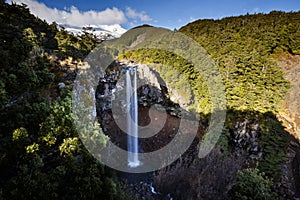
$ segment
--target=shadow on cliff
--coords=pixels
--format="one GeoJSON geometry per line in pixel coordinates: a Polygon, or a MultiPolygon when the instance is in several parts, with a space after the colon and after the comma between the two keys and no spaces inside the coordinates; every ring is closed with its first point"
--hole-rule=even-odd
{"type": "MultiPolygon", "coordinates": [[[[280,194],[284,198],[300,197],[300,175],[299,171],[300,157],[300,144],[287,132],[282,124],[273,113],[261,113],[250,111],[246,111],[228,110],[224,127],[221,136],[213,150],[205,157],[201,159],[198,156],[199,145],[208,128],[210,120],[210,115],[199,114],[198,117],[199,124],[197,132],[193,142],[186,152],[183,153],[180,158],[168,166],[152,173],[130,175],[122,172],[118,172],[119,176],[126,182],[130,182],[138,188],[140,182],[153,183],[159,193],[155,194],[140,188],[137,192],[141,197],[147,196],[147,199],[164,199],[172,197],[176,199],[224,199],[235,183],[238,170],[256,167],[274,180],[274,187],[280,194]]],[[[139,115],[138,122],[139,126],[145,126],[151,123],[158,123],[157,126],[161,123],[166,111],[167,114],[166,119],[160,131],[154,136],[147,138],[139,138],[139,152],[151,152],[160,149],[169,143],[175,136],[178,132],[178,128],[180,124],[182,112],[195,116],[194,114],[184,110],[177,104],[170,100],[168,94],[168,89],[162,83],[159,88],[150,84],[146,84],[138,88],[139,106],[139,115]],[[161,105],[165,110],[155,109],[151,109],[156,104],[161,105]],[[150,112],[156,119],[151,121],[150,112]]],[[[105,134],[109,136],[112,142],[127,151],[127,134],[119,128],[114,119],[111,109],[111,100],[113,91],[116,87],[117,79],[111,76],[100,81],[96,92],[97,102],[97,113],[99,121],[105,134]]],[[[113,66],[109,69],[119,70],[118,66],[113,66]]]]}

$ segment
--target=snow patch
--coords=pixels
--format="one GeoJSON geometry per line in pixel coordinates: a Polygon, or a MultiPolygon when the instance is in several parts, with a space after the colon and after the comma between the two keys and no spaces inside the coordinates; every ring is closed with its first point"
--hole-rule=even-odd
{"type": "MultiPolygon", "coordinates": [[[[114,37],[114,38],[118,38],[127,31],[127,30],[122,27],[118,24],[114,24],[116,25],[88,25],[84,27],[92,27],[93,31],[92,31],[95,35],[99,37],[108,36],[110,35],[114,37]]],[[[72,33],[76,35],[78,35],[82,34],[82,27],[65,25],[62,25],[67,31],[72,33]]]]}

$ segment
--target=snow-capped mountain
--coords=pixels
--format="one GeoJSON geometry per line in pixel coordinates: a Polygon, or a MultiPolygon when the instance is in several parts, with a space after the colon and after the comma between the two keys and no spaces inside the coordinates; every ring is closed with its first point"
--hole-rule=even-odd
{"type": "MultiPolygon", "coordinates": [[[[97,36],[101,38],[107,36],[111,35],[112,36],[115,38],[117,38],[119,37],[127,31],[127,30],[123,28],[118,24],[114,24],[116,25],[88,25],[84,27],[92,27],[93,29],[93,31],[92,32],[97,36]]],[[[72,33],[77,35],[82,33],[82,27],[73,26],[67,25],[61,25],[68,31],[72,33]]]]}

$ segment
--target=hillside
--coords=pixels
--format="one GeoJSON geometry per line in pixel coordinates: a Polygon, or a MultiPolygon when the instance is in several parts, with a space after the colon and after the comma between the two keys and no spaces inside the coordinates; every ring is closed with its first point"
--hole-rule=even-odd
{"type": "MultiPolygon", "coordinates": [[[[56,23],[50,25],[31,14],[25,5],[7,4],[0,0],[0,7],[0,129],[0,199],[96,199],[100,197],[107,199],[126,199],[126,195],[114,177],[112,171],[106,168],[98,162],[89,154],[80,141],[72,118],[71,95],[72,84],[76,75],[74,71],[80,60],[92,49],[101,42],[92,34],[84,30],[82,35],[78,36],[70,34],[64,29],[58,31],[56,23]]],[[[91,127],[92,131],[98,128],[91,127]]]]}
{"type": "MultiPolygon", "coordinates": [[[[272,72],[272,78],[278,77],[280,80],[289,80],[291,88],[287,93],[277,88],[276,90],[286,96],[281,96],[279,99],[285,98],[283,108],[279,103],[276,110],[280,112],[279,118],[282,118],[289,130],[296,138],[300,138],[299,127],[299,119],[298,121],[299,112],[298,108],[299,102],[297,98],[299,90],[298,85],[299,70],[298,69],[300,49],[300,27],[299,23],[300,17],[300,12],[295,12],[287,13],[274,11],[269,14],[264,14],[250,15],[235,17],[230,17],[220,20],[199,20],[182,27],[180,31],[190,36],[201,44],[215,59],[220,65],[230,73],[233,77],[236,69],[232,65],[238,66],[240,61],[245,69],[250,68],[244,64],[260,66],[260,69],[257,69],[257,75],[260,76],[265,73],[265,67],[270,66],[264,60],[274,63],[276,69],[280,68],[284,73],[284,79],[279,77],[275,72],[272,72]],[[253,61],[255,57],[257,60],[253,61]]],[[[247,92],[246,97],[250,98],[249,90],[251,90],[250,86],[243,87],[247,92]]],[[[276,80],[272,80],[272,89],[282,83],[276,83],[276,80]]],[[[265,88],[269,87],[263,83],[265,88]]],[[[266,98],[270,98],[269,94],[266,98]]]]}
{"type": "MultiPolygon", "coordinates": [[[[211,56],[220,72],[226,87],[227,105],[227,119],[222,139],[220,141],[220,145],[223,152],[235,157],[238,166],[239,159],[243,159],[241,173],[245,172],[246,168],[252,168],[256,166],[260,171],[273,179],[276,185],[288,188],[295,195],[299,195],[299,183],[291,180],[298,180],[299,166],[299,143],[284,130],[291,130],[285,128],[282,123],[277,117],[281,118],[283,110],[282,104],[285,99],[285,104],[289,109],[293,117],[298,116],[296,110],[298,103],[297,96],[298,92],[297,87],[297,58],[299,53],[300,43],[299,31],[300,12],[288,13],[274,11],[269,14],[259,14],[225,18],[221,20],[199,20],[180,28],[179,32],[188,35],[198,42],[211,56]],[[286,65],[282,62],[292,62],[288,70],[284,70],[286,65]],[[294,56],[293,62],[288,60],[294,56]],[[250,132],[258,134],[251,136],[250,132]],[[291,172],[292,167],[297,171],[291,172]],[[258,149],[254,146],[258,142],[258,149]]],[[[145,48],[127,52],[119,56],[120,59],[127,59],[147,64],[157,71],[169,86],[180,94],[191,99],[188,109],[194,112],[201,112],[205,115],[211,111],[211,103],[206,84],[193,67],[193,64],[172,53],[157,49],[145,48]],[[187,84],[186,79],[191,86],[191,91],[187,84]]],[[[136,40],[132,39],[132,44],[147,34],[151,36],[153,31],[148,34],[146,27],[144,34],[141,28],[140,35],[136,35],[136,40]]],[[[174,168],[171,172],[165,171],[164,182],[174,173],[174,168]]],[[[160,187],[173,187],[168,183],[163,183],[160,187]]],[[[183,173],[180,166],[177,173],[183,173]]],[[[290,196],[286,196],[281,193],[285,198],[293,198],[290,196]]],[[[194,177],[200,176],[195,172],[194,177]]],[[[197,168],[196,165],[190,168],[197,168]]],[[[126,34],[130,35],[130,31],[126,34]]]]}
{"type": "MultiPolygon", "coordinates": [[[[124,86],[116,83],[125,65],[132,61],[145,72],[144,77],[164,81],[167,86],[159,88],[157,83],[138,89],[140,118],[139,123],[146,126],[151,120],[149,111],[152,105],[159,104],[167,110],[166,123],[158,135],[149,139],[142,138],[140,147],[144,153],[161,147],[173,139],[181,119],[180,112],[192,116],[196,115],[200,121],[197,135],[192,144],[181,157],[169,166],[147,174],[129,175],[105,166],[94,158],[81,141],[73,119],[75,115],[72,111],[72,92],[75,78],[86,67],[83,61],[103,40],[96,37],[90,27],[83,27],[81,35],[70,34],[65,28],[59,29],[56,23],[48,24],[31,14],[26,5],[7,4],[0,0],[0,169],[0,199],[168,199],[295,199],[300,197],[300,144],[288,131],[297,133],[299,125],[298,98],[299,90],[298,86],[300,46],[300,12],[288,13],[276,11],[270,13],[225,18],[221,20],[198,20],[179,29],[178,33],[182,33],[194,39],[207,51],[216,65],[224,82],[227,101],[227,114],[222,133],[215,147],[207,157],[198,158],[199,145],[209,130],[210,116],[218,112],[224,105],[214,107],[204,77],[195,69],[193,64],[182,57],[164,50],[145,48],[120,53],[115,61],[111,63],[99,81],[95,95],[97,99],[97,118],[100,125],[82,122],[82,126],[99,152],[111,139],[126,150],[127,137],[116,124],[109,106],[115,88],[124,86]],[[278,116],[283,117],[292,128],[284,126],[278,116]]],[[[115,45],[121,49],[129,46],[148,45],[157,40],[168,30],[147,26],[140,26],[126,32],[120,39],[105,42],[109,45],[115,45]]],[[[166,117],[160,108],[151,113],[157,117],[155,124],[159,127],[161,118],[166,117]]],[[[184,134],[189,134],[190,128],[187,123],[184,134]]],[[[88,96],[87,91],[83,91],[82,95],[88,96]]]]}

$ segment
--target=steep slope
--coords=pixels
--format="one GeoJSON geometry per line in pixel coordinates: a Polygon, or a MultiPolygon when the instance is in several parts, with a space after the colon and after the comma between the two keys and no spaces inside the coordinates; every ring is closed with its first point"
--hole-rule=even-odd
{"type": "MultiPolygon", "coordinates": [[[[78,64],[78,60],[93,48],[99,41],[95,40],[94,36],[84,33],[80,38],[69,34],[65,30],[58,31],[55,24],[50,25],[32,15],[25,5],[8,4],[0,0],[0,122],[0,199],[125,199],[121,188],[117,185],[110,171],[96,161],[86,150],[79,140],[72,116],[71,96],[72,82],[76,74],[69,68],[70,64],[63,59],[72,55],[74,58],[68,58],[78,64]]],[[[105,142],[105,138],[98,136],[99,141],[105,142]]],[[[96,126],[91,129],[97,130],[96,126]]]]}
{"type": "MultiPolygon", "coordinates": [[[[242,80],[242,82],[229,83],[227,91],[231,96],[242,91],[248,91],[241,94],[252,102],[254,107],[247,107],[251,110],[261,107],[260,102],[264,104],[275,103],[265,111],[259,109],[260,112],[272,112],[277,115],[282,122],[286,125],[286,128],[298,141],[291,139],[288,146],[284,147],[281,152],[283,156],[285,151],[287,152],[285,156],[286,162],[282,162],[282,171],[281,184],[289,190],[285,191],[290,194],[284,198],[292,198],[293,195],[299,196],[299,162],[300,158],[299,131],[299,118],[300,112],[299,107],[300,103],[299,96],[299,79],[300,73],[299,69],[300,39],[300,11],[288,13],[274,11],[269,14],[259,14],[225,18],[221,20],[199,20],[182,27],[180,31],[190,36],[200,43],[212,56],[218,64],[221,70],[224,70],[224,79],[242,80]],[[266,70],[270,70],[269,79],[273,79],[271,84],[264,80],[266,70]],[[285,85],[285,90],[280,90],[277,86],[288,80],[290,86],[285,85]],[[260,93],[265,90],[268,94],[265,99],[260,93]],[[278,94],[276,98],[268,92],[271,91],[278,94]],[[253,95],[260,98],[258,101],[253,99],[253,95]],[[237,89],[232,93],[230,86],[237,89]],[[245,81],[247,86],[239,84],[245,81]]],[[[265,145],[271,144],[273,139],[278,136],[275,127],[268,131],[274,136],[264,139],[265,145]]],[[[237,97],[232,100],[240,103],[236,104],[231,104],[233,108],[240,110],[241,96],[237,95],[237,97]]],[[[269,151],[265,147],[261,146],[263,152],[269,151]]],[[[264,123],[270,124],[267,119],[264,123]]],[[[261,159],[258,163],[262,163],[261,159]]]]}
{"type": "Polygon", "coordinates": [[[292,13],[274,12],[267,14],[248,15],[237,17],[230,17],[219,20],[199,20],[185,26],[180,29],[181,32],[190,36],[202,45],[213,58],[218,65],[227,86],[228,99],[232,102],[229,106],[239,110],[244,108],[252,110],[257,110],[261,112],[274,111],[278,110],[280,104],[289,87],[287,82],[284,84],[285,79],[281,69],[276,62],[272,59],[271,55],[282,49],[287,52],[294,54],[299,53],[300,45],[300,12],[292,13]]]}
{"type": "MultiPolygon", "coordinates": [[[[266,89],[281,93],[278,99],[270,100],[274,96],[267,94],[265,104],[269,101],[276,102],[273,111],[280,112],[281,119],[286,122],[287,129],[299,139],[299,93],[299,78],[300,74],[299,69],[300,39],[300,12],[295,12],[287,13],[274,11],[269,14],[265,14],[249,15],[237,17],[230,17],[219,20],[199,20],[182,27],[180,31],[190,36],[199,42],[215,59],[219,64],[221,69],[226,68],[226,74],[233,78],[236,74],[238,78],[245,76],[245,73],[238,70],[244,68],[248,73],[255,72],[251,75],[260,79],[264,78],[260,75],[265,74],[265,70],[271,67],[279,71],[283,70],[285,74],[271,72],[270,77],[273,81],[269,87],[264,81],[260,83],[252,77],[246,78],[248,84],[253,83],[256,85],[263,84],[263,87],[256,87],[254,93],[256,97],[260,96],[260,90],[266,89]],[[287,92],[275,87],[286,79],[290,84],[290,88],[287,92]],[[281,109],[281,102],[284,98],[283,111],[281,109]],[[253,66],[259,67],[256,70],[253,66]]],[[[247,91],[246,98],[251,99],[251,93],[253,92],[249,86],[238,87],[238,92],[243,90],[247,91]]],[[[259,106],[256,101],[255,106],[259,106]]]]}
{"type": "MultiPolygon", "coordinates": [[[[274,56],[282,53],[295,56],[300,53],[300,12],[288,13],[275,11],[268,14],[247,15],[236,17],[230,17],[219,20],[199,20],[182,27],[179,31],[191,37],[204,47],[214,60],[220,72],[226,86],[227,105],[228,109],[226,122],[223,133],[215,150],[211,155],[211,160],[195,160],[191,166],[179,164],[159,173],[156,177],[158,189],[168,190],[178,198],[185,198],[222,199],[229,194],[228,198],[236,199],[246,196],[251,199],[262,198],[263,193],[253,192],[257,186],[268,189],[271,200],[277,195],[287,199],[299,197],[299,160],[300,156],[299,143],[286,131],[282,123],[277,117],[282,109],[281,105],[288,93],[294,90],[293,97],[295,102],[288,102],[288,104],[295,105],[298,90],[293,86],[298,83],[289,80],[297,79],[298,75],[293,72],[289,73],[291,78],[282,71],[282,65],[274,56]],[[213,182],[204,182],[209,178],[225,182],[229,185],[227,189],[213,182]],[[227,179],[224,174],[234,174],[238,181],[227,179]],[[224,165],[219,166],[218,160],[219,152],[223,157],[224,165]],[[208,192],[221,187],[219,195],[208,192]],[[211,167],[205,168],[199,163],[208,162],[211,167]],[[190,196],[182,191],[193,188],[190,196]],[[229,163],[234,164],[235,171],[230,171],[229,163]],[[251,171],[246,168],[256,168],[251,171]],[[247,187],[242,187],[247,181],[247,187]],[[253,182],[248,184],[250,178],[253,182]],[[177,185],[178,181],[183,185],[177,185]],[[193,181],[196,177],[197,181],[193,181]]],[[[187,82],[181,80],[187,80],[193,89],[191,97],[194,97],[191,110],[198,112],[203,111],[210,112],[209,94],[203,81],[195,71],[192,64],[177,55],[161,50],[144,48],[122,54],[119,58],[126,59],[151,65],[159,63],[169,67],[163,67],[155,68],[167,84],[173,82],[176,89],[186,92],[185,87],[187,82]],[[172,76],[179,73],[179,76],[172,76]]],[[[131,41],[133,44],[146,36],[141,34],[132,36],[131,41]]],[[[183,160],[191,160],[192,158],[184,157],[183,160]]],[[[202,119],[205,125],[205,115],[202,119]]]]}
{"type": "Polygon", "coordinates": [[[285,97],[283,104],[283,109],[279,114],[279,115],[286,126],[288,131],[292,134],[300,141],[300,99],[299,101],[300,93],[300,56],[298,55],[293,55],[282,53],[276,58],[278,61],[279,66],[284,70],[286,79],[290,81],[291,85],[291,88],[288,93],[285,97]]]}

